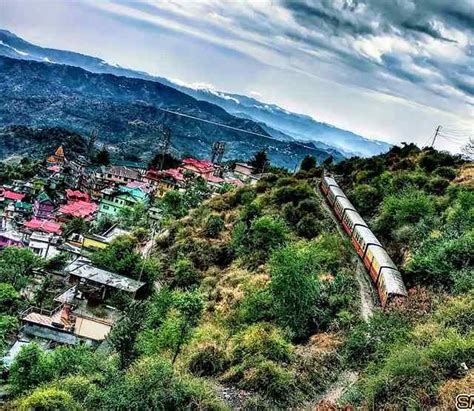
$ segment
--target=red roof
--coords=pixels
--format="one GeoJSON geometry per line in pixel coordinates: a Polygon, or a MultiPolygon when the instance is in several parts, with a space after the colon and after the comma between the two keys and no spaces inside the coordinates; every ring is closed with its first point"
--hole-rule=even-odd
{"type": "Polygon", "coordinates": [[[209,182],[216,183],[220,183],[224,182],[224,179],[220,177],[216,176],[215,176],[211,174],[205,179],[209,182]]]}
{"type": "Polygon", "coordinates": [[[49,233],[60,234],[61,234],[61,225],[57,223],[49,221],[44,221],[36,219],[33,219],[23,224],[25,227],[32,230],[37,231],[41,231],[49,233]]]}
{"type": "Polygon", "coordinates": [[[89,194],[87,193],[82,192],[78,190],[66,189],[65,191],[68,199],[73,200],[82,200],[86,202],[89,202],[90,200],[89,194]]]}
{"type": "Polygon", "coordinates": [[[59,214],[70,215],[74,217],[84,218],[89,216],[93,214],[97,210],[98,206],[97,204],[84,201],[72,201],[74,202],[69,202],[65,205],[61,206],[59,209],[59,214]]]}
{"type": "Polygon", "coordinates": [[[146,179],[155,180],[155,181],[159,180],[160,176],[160,174],[157,170],[153,169],[148,169],[144,175],[145,180],[146,179]]]}
{"type": "Polygon", "coordinates": [[[134,189],[135,188],[139,188],[142,192],[150,194],[153,190],[146,182],[132,181],[126,185],[126,187],[134,189]]]}
{"type": "Polygon", "coordinates": [[[25,194],[18,193],[8,190],[7,189],[4,193],[4,198],[6,199],[18,201],[22,201],[24,199],[25,195],[25,194]]]}
{"type": "Polygon", "coordinates": [[[205,170],[212,169],[214,164],[210,161],[206,160],[199,160],[192,158],[187,158],[181,162],[185,165],[190,165],[200,170],[205,170]]]}
{"type": "Polygon", "coordinates": [[[178,181],[180,181],[184,180],[184,176],[181,171],[181,170],[176,168],[174,169],[168,169],[163,172],[165,174],[172,177],[173,178],[178,181]]]}
{"type": "Polygon", "coordinates": [[[57,165],[53,165],[55,166],[51,166],[47,168],[48,171],[55,172],[59,172],[61,169],[61,167],[57,165]]]}

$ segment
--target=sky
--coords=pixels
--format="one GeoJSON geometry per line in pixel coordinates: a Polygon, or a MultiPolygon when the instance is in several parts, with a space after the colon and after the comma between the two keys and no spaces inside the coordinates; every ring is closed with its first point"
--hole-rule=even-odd
{"type": "Polygon", "coordinates": [[[37,45],[75,51],[99,57],[111,63],[165,77],[188,85],[247,95],[363,135],[393,143],[412,141],[420,145],[429,141],[438,125],[443,126],[436,148],[458,151],[462,141],[473,135],[474,93],[474,0],[147,0],[139,1],[117,0],[0,0],[0,26],[37,45]]]}

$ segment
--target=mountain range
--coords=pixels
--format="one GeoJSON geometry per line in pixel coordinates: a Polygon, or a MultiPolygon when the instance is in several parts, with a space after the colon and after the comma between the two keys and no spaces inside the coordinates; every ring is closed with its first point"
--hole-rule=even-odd
{"type": "Polygon", "coordinates": [[[98,128],[102,140],[128,155],[138,152],[142,155],[158,148],[157,125],[170,127],[173,133],[173,148],[182,153],[208,157],[212,141],[221,140],[227,143],[226,157],[247,159],[258,149],[267,149],[272,161],[279,165],[292,168],[308,153],[322,160],[331,154],[336,160],[353,155],[368,156],[389,150],[390,144],[369,139],[315,120],[308,116],[292,113],[277,106],[264,103],[250,97],[207,89],[189,87],[164,78],[110,64],[98,58],[68,51],[45,48],[32,44],[5,30],[0,31],[0,73],[6,80],[0,87],[0,125],[22,124],[32,126],[63,126],[82,133],[89,133],[92,128],[98,128]],[[248,131],[244,133],[170,113],[176,112],[248,131]]]}

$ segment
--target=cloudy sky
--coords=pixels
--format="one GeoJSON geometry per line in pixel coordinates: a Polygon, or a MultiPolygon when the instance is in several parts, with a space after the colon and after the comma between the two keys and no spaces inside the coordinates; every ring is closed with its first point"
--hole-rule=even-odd
{"type": "Polygon", "coordinates": [[[145,0],[141,1],[111,0],[0,0],[0,25],[29,41],[43,46],[72,50],[100,57],[107,61],[194,85],[205,85],[219,90],[249,95],[358,133],[390,142],[412,141],[423,145],[439,123],[445,127],[438,147],[454,149],[473,132],[474,96],[474,0],[145,0]]]}

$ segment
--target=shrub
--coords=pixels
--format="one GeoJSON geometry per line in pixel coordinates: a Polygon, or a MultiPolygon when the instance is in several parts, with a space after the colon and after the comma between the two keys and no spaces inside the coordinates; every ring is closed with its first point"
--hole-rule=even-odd
{"type": "Polygon", "coordinates": [[[200,275],[198,271],[194,267],[191,261],[185,258],[181,258],[176,261],[172,268],[174,276],[173,283],[175,286],[182,287],[186,288],[198,283],[200,279],[200,275]]]}
{"type": "Polygon", "coordinates": [[[46,388],[41,388],[34,391],[29,395],[15,402],[15,408],[23,410],[49,410],[68,411],[81,410],[82,408],[79,403],[74,400],[70,394],[59,389],[44,387],[46,388]]]}
{"type": "Polygon", "coordinates": [[[223,371],[227,361],[225,353],[219,346],[211,342],[202,343],[195,347],[192,352],[188,361],[188,368],[190,372],[197,376],[213,376],[223,371]]]}
{"type": "Polygon", "coordinates": [[[206,223],[205,230],[206,236],[210,238],[217,238],[224,227],[224,221],[221,216],[215,214],[211,214],[208,218],[206,223]]]}
{"type": "Polygon", "coordinates": [[[276,204],[280,205],[291,202],[295,205],[301,201],[305,199],[311,198],[315,196],[314,191],[307,183],[301,183],[297,185],[286,186],[280,187],[273,191],[273,199],[276,204]]]}
{"type": "Polygon", "coordinates": [[[234,362],[240,362],[248,358],[253,358],[258,356],[275,361],[289,362],[293,357],[293,348],[291,344],[287,342],[281,330],[268,323],[259,323],[250,326],[233,337],[232,342],[232,358],[234,362]]]}

